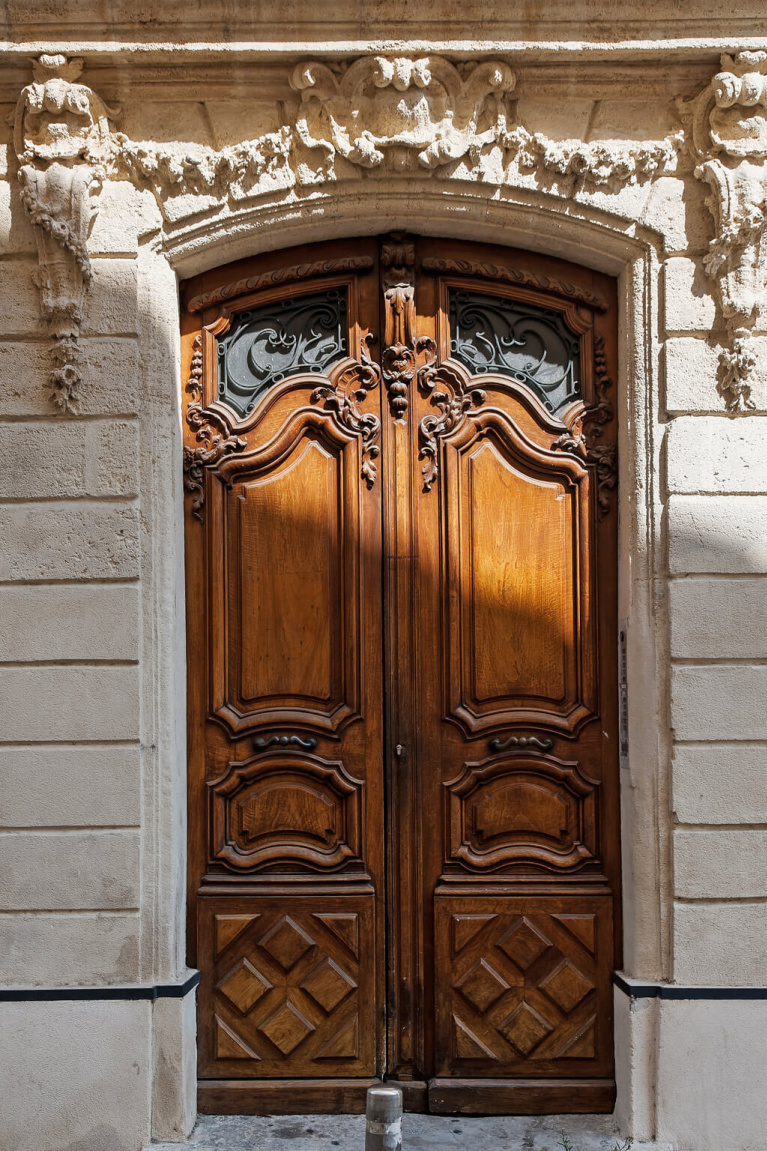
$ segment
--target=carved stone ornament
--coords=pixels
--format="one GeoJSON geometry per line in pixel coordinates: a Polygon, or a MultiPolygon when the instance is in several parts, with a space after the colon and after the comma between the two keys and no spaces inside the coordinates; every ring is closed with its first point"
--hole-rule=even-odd
{"type": "Polygon", "coordinates": [[[97,208],[96,197],[102,182],[111,148],[109,118],[117,115],[89,87],[75,82],[83,69],[83,61],[58,55],[41,55],[33,64],[34,81],[22,90],[14,116],[14,147],[20,166],[21,198],[36,228],[39,261],[38,280],[43,315],[49,326],[54,366],[50,374],[54,401],[62,410],[76,412],[77,388],[81,381],[81,352],[78,339],[82,318],[84,295],[92,277],[86,242],[97,208]]]}
{"type": "Polygon", "coordinates": [[[339,75],[325,63],[313,62],[296,66],[291,79],[292,87],[301,93],[302,107],[295,124],[299,138],[308,149],[322,149],[332,170],[336,154],[360,168],[375,168],[385,164],[387,153],[394,169],[408,169],[417,164],[429,170],[440,167],[496,141],[506,129],[505,95],[515,87],[515,76],[507,64],[491,60],[461,71],[447,59],[431,56],[419,58],[372,56],[360,58],[339,75]]]}
{"type": "Polygon", "coordinates": [[[688,128],[696,164],[695,176],[711,188],[706,202],[714,218],[715,235],[704,263],[709,276],[716,282],[730,346],[721,352],[719,388],[729,412],[752,409],[750,379],[756,362],[751,343],[751,332],[757,323],[767,281],[767,252],[765,248],[765,225],[767,221],[767,52],[741,52],[735,56],[723,55],[720,72],[714,76],[707,88],[685,107],[682,114],[688,128]]]}

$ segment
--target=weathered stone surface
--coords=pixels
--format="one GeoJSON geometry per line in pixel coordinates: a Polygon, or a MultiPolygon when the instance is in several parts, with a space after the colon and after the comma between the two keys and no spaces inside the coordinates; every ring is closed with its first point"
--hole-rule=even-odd
{"type": "Polygon", "coordinates": [[[667,478],[669,491],[675,493],[729,493],[750,492],[761,493],[767,491],[767,457],[763,448],[767,437],[767,417],[753,416],[746,420],[732,420],[725,417],[678,417],[671,423],[667,436],[667,478]]]}
{"type": "Polygon", "coordinates": [[[671,573],[767,573],[767,496],[672,496],[669,502],[668,522],[669,540],[669,562],[671,573]]]}
{"type": "Polygon", "coordinates": [[[138,826],[140,822],[140,749],[138,744],[124,746],[104,744],[93,746],[82,744],[75,746],[45,744],[41,746],[0,746],[0,777],[4,782],[0,795],[0,827],[38,827],[138,826]]]}
{"type": "Polygon", "coordinates": [[[683,823],[708,824],[767,824],[767,747],[716,744],[711,746],[675,746],[673,762],[673,805],[677,818],[683,823]]]}
{"type": "Polygon", "coordinates": [[[63,667],[0,667],[0,699],[3,713],[2,736],[7,742],[87,740],[133,740],[139,737],[139,676],[137,667],[96,667],[67,666],[63,667]]]}
{"type": "Polygon", "coordinates": [[[135,506],[78,501],[74,503],[58,503],[0,506],[0,535],[5,545],[0,551],[0,581],[36,579],[132,578],[138,576],[138,521],[135,506]]]}
{"type": "Polygon", "coordinates": [[[700,1151],[721,1151],[725,1148],[743,1150],[759,1147],[767,1117],[767,1093],[754,1092],[754,1082],[767,1061],[767,1004],[763,1001],[664,1001],[660,1008],[660,1024],[657,1035],[657,1138],[672,1138],[674,1147],[700,1151]]]}
{"type": "Polygon", "coordinates": [[[0,913],[0,978],[4,985],[31,987],[106,985],[135,982],[139,976],[139,917],[137,913],[86,912],[69,914],[60,912],[48,914],[36,913],[0,913]]]}
{"type": "MultiPolygon", "coordinates": [[[[539,1151],[561,1151],[563,1131],[576,1151],[613,1151],[620,1134],[613,1117],[601,1116],[485,1117],[466,1116],[454,1117],[405,1113],[402,1122],[403,1146],[408,1151],[460,1151],[468,1145],[475,1151],[505,1151],[516,1147],[539,1151]]],[[[151,1151],[243,1151],[282,1151],[288,1145],[292,1151],[318,1151],[328,1146],[343,1151],[359,1151],[365,1141],[365,1117],[348,1115],[296,1115],[270,1118],[249,1116],[201,1116],[188,1142],[152,1144],[151,1151]]],[[[669,1143],[633,1142],[632,1151],[672,1151],[669,1143]]]]}
{"type": "Polygon", "coordinates": [[[756,665],[716,666],[680,666],[672,669],[671,684],[671,721],[675,737],[680,740],[756,740],[767,739],[767,666],[756,665]]]}
{"type": "Polygon", "coordinates": [[[87,298],[83,334],[95,336],[118,335],[134,335],[138,329],[137,300],[137,266],[133,259],[98,258],[93,260],[93,282],[87,298]]]}
{"type": "Polygon", "coordinates": [[[0,458],[5,463],[0,475],[0,498],[32,499],[37,498],[95,496],[136,496],[138,487],[137,421],[112,421],[84,422],[60,421],[0,424],[0,458]]]}
{"type": "Polygon", "coordinates": [[[5,1086],[4,1137],[8,1151],[93,1151],[135,1151],[150,1139],[149,1087],[151,1072],[150,1004],[146,1002],[85,1002],[4,1003],[0,1005],[0,1075],[5,1086]],[[45,1107],[39,1105],[44,1083],[45,1107]],[[29,1118],[34,1117],[34,1137],[29,1118]]]}
{"type": "Polygon", "coordinates": [[[39,293],[33,278],[38,263],[29,259],[0,261],[0,297],[3,301],[3,306],[0,312],[0,336],[17,335],[42,335],[45,330],[41,319],[39,293]]]}
{"type": "Polygon", "coordinates": [[[0,910],[81,910],[135,909],[139,902],[139,832],[132,830],[5,832],[0,838],[0,910]]]}
{"type": "Polygon", "coordinates": [[[0,252],[7,254],[35,254],[37,249],[33,226],[19,198],[17,189],[10,182],[0,181],[0,252]]]}
{"type": "MultiPolygon", "coordinates": [[[[719,392],[721,340],[724,334],[720,332],[709,338],[676,337],[665,341],[665,405],[670,412],[721,412],[723,405],[719,392]]],[[[757,365],[750,377],[751,400],[759,412],[767,411],[767,339],[762,335],[751,341],[757,365]]]]}
{"type": "Polygon", "coordinates": [[[680,903],[675,904],[673,920],[674,974],[676,982],[694,985],[745,985],[762,986],[767,959],[767,902],[739,903],[680,903]]]}
{"type": "Polygon", "coordinates": [[[707,332],[714,326],[717,316],[716,304],[712,290],[712,282],[707,276],[701,262],[685,257],[670,257],[665,261],[663,278],[665,327],[668,332],[696,331],[707,332]]]}
{"type": "Polygon", "coordinates": [[[100,197],[99,212],[89,238],[89,251],[94,256],[134,256],[138,251],[138,237],[161,226],[162,219],[154,197],[147,191],[139,190],[126,181],[106,182],[100,197]]]}
{"type": "Polygon", "coordinates": [[[767,658],[767,579],[722,579],[688,578],[673,581],[669,586],[672,657],[689,659],[724,658],[740,659],[767,658]]]}
{"type": "MultiPolygon", "coordinates": [[[[81,368],[83,379],[78,391],[78,411],[83,415],[134,414],[139,408],[138,346],[135,339],[126,338],[102,339],[94,338],[81,340],[82,359],[81,368]]],[[[47,343],[37,342],[0,341],[0,370],[4,383],[0,393],[0,417],[55,415],[55,409],[51,400],[51,386],[48,378],[51,362],[47,343]]]]}
{"type": "Polygon", "coordinates": [[[767,832],[755,829],[693,830],[676,829],[674,835],[674,871],[676,896],[681,899],[767,898],[767,832]]]}

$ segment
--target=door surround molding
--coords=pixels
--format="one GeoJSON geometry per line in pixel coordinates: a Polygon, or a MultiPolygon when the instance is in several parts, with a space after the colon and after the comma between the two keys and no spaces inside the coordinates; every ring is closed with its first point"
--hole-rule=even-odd
{"type": "MultiPolygon", "coordinates": [[[[618,278],[619,370],[615,393],[619,424],[619,613],[627,628],[628,712],[628,753],[621,770],[623,881],[624,971],[645,981],[663,981],[670,976],[670,822],[662,820],[670,785],[670,746],[665,712],[669,686],[662,658],[667,648],[668,620],[665,607],[657,611],[652,588],[664,574],[658,460],[662,432],[657,285],[662,237],[643,226],[626,235],[626,220],[597,208],[536,191],[506,190],[500,202],[488,187],[429,182],[422,176],[389,178],[382,175],[370,182],[362,199],[357,189],[333,186],[287,198],[283,191],[247,204],[229,218],[166,225],[160,246],[147,249],[144,259],[153,266],[151,303],[165,322],[169,345],[175,332],[175,347],[158,350],[156,362],[178,361],[178,311],[167,295],[174,281],[252,254],[320,240],[405,230],[421,234],[511,246],[560,257],[612,274],[618,278]]],[[[156,842],[172,827],[177,875],[184,876],[185,847],[178,838],[178,815],[187,772],[182,743],[171,769],[174,782],[169,789],[158,772],[151,804],[156,842]]],[[[632,1098],[629,1046],[622,1041],[619,1023],[616,1044],[617,1111],[627,1115],[636,1105],[632,1098]]],[[[165,915],[174,920],[178,947],[183,947],[183,903],[180,892],[166,905],[165,915]]],[[[177,460],[176,549],[182,555],[180,464],[177,460]]],[[[180,681],[171,707],[180,722],[185,710],[185,685],[180,681]]],[[[183,618],[177,618],[178,634],[183,635],[183,618]]]]}

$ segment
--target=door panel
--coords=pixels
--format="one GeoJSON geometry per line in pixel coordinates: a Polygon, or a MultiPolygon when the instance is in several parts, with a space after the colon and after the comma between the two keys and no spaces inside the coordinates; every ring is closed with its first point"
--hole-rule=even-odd
{"type": "Polygon", "coordinates": [[[363,1110],[365,1087],[384,1075],[402,1084],[408,1107],[480,1113],[610,1110],[614,1099],[611,973],[620,961],[619,821],[617,780],[615,286],[608,277],[524,252],[399,235],[267,254],[185,284],[187,559],[189,674],[189,962],[200,967],[199,1022],[200,1108],[213,1111],[363,1110]]]}

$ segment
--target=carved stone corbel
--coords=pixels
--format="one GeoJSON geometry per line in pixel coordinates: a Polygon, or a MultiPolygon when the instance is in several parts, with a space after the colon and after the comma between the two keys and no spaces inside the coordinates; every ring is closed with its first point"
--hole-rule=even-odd
{"type": "Polygon", "coordinates": [[[54,401],[63,411],[76,411],[77,389],[81,379],[79,336],[85,292],[92,276],[86,240],[97,209],[96,199],[110,152],[109,118],[116,116],[89,87],[75,82],[83,69],[83,61],[59,55],[42,55],[33,64],[34,82],[24,88],[17,104],[14,121],[14,147],[20,166],[21,198],[36,228],[39,264],[37,278],[41,294],[41,308],[52,339],[53,368],[50,374],[54,401]]]}
{"type": "Polygon", "coordinates": [[[767,313],[767,252],[765,248],[765,227],[767,215],[767,52],[741,52],[734,56],[722,56],[722,69],[683,112],[696,164],[695,176],[711,188],[706,202],[714,218],[715,235],[704,263],[707,273],[716,282],[730,346],[721,352],[719,389],[730,413],[753,409],[750,380],[756,363],[751,338],[754,327],[767,313]]]}

